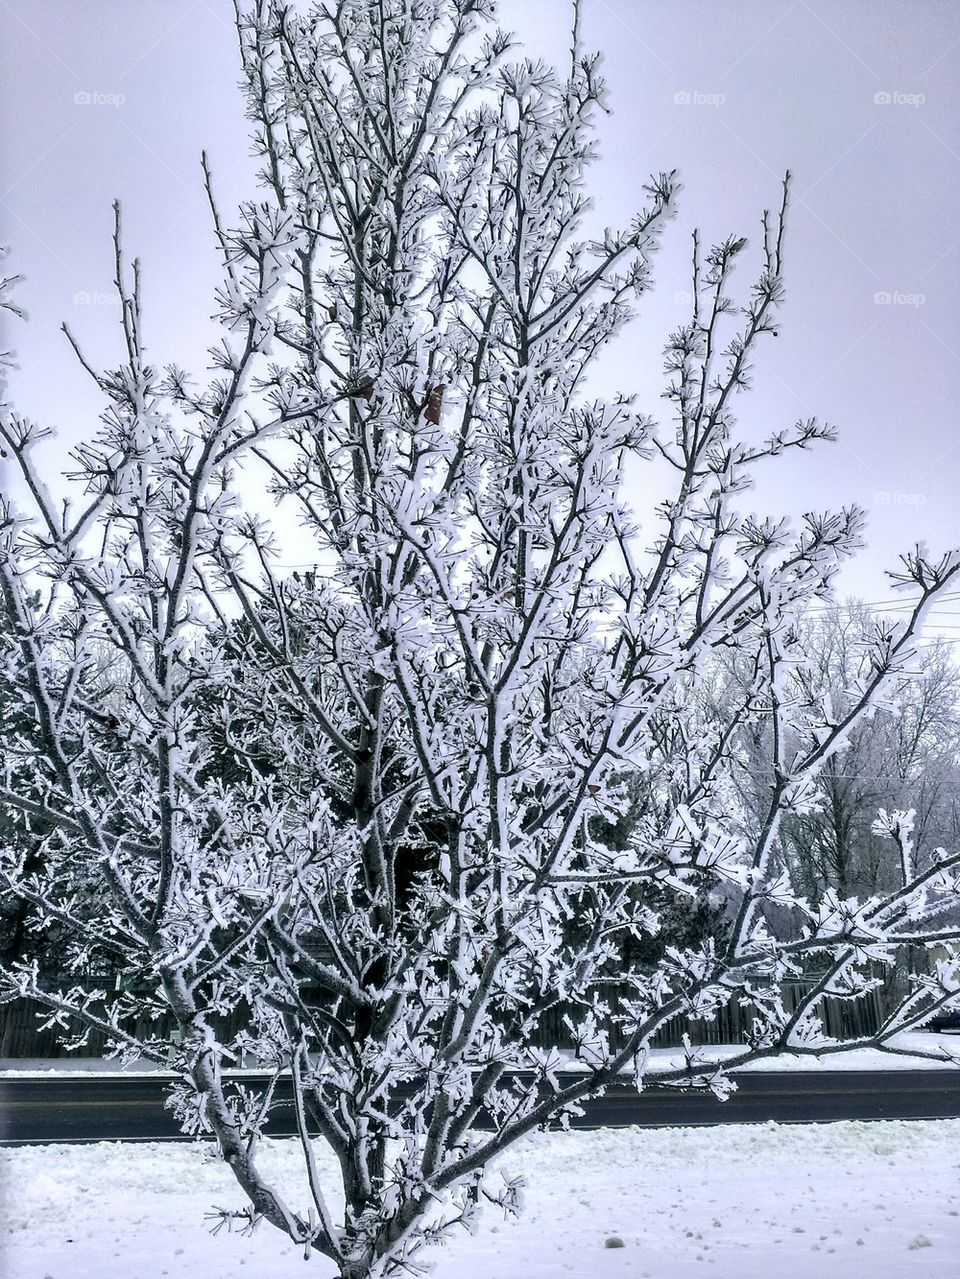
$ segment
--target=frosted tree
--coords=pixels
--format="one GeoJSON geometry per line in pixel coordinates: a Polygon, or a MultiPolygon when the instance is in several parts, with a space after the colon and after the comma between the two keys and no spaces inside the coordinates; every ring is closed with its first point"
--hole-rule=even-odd
{"type": "MultiPolygon", "coordinates": [[[[812,896],[831,885],[845,897],[849,890],[868,893],[899,882],[901,869],[895,845],[873,830],[878,808],[913,811],[916,864],[928,866],[941,849],[958,845],[957,787],[960,776],[960,674],[951,659],[949,644],[941,640],[922,647],[911,664],[913,676],[894,688],[891,703],[851,733],[848,750],[830,760],[820,777],[820,807],[787,823],[784,834],[790,846],[814,854],[805,858],[812,896]]],[[[841,612],[832,608],[809,629],[811,656],[820,667],[818,679],[813,662],[808,676],[822,689],[829,688],[836,704],[844,703],[847,682],[855,676],[879,619],[855,605],[841,612]]]]}
{"type": "MultiPolygon", "coordinates": [[[[794,885],[816,901],[828,888],[843,897],[875,894],[901,883],[902,870],[896,845],[874,828],[879,808],[914,812],[915,859],[922,867],[958,842],[957,782],[960,765],[960,675],[951,657],[949,642],[936,640],[920,645],[904,677],[892,683],[869,719],[863,719],[850,731],[844,751],[829,757],[817,778],[816,803],[785,819],[780,835],[786,856],[791,860],[794,885]]],[[[802,624],[805,661],[791,673],[791,696],[796,704],[822,703],[826,697],[841,714],[855,694],[864,662],[869,662],[876,637],[889,626],[889,616],[856,601],[815,610],[802,624]]],[[[753,801],[755,811],[763,804],[769,748],[767,728],[759,721],[744,735],[740,793],[753,801]]],[[[708,692],[714,714],[725,715],[729,697],[740,687],[741,677],[735,663],[719,663],[715,686],[708,692]]]]}
{"type": "MultiPolygon", "coordinates": [[[[416,1271],[424,1245],[473,1220],[484,1200],[518,1211],[522,1188],[484,1174],[490,1160],[528,1131],[568,1117],[617,1077],[725,1090],[726,1078],[691,1055],[685,1067],[654,1073],[644,1051],[661,1025],[678,1014],[703,1019],[741,995],[759,1006],[754,1037],[733,1063],[783,1051],[829,1051],[818,1014],[826,997],[855,997],[904,939],[954,939],[960,930],[927,922],[957,887],[958,854],[917,873],[901,822],[903,878],[885,897],[807,904],[802,938],[782,945],[763,926],[762,902],[795,898],[774,857],[782,817],[805,802],[816,774],[907,664],[926,608],[960,563],[909,554],[899,578],[916,600],[906,619],[877,636],[844,712],[790,701],[787,675],[805,662],[795,623],[860,537],[859,512],[806,516],[800,528],[739,512],[754,467],[831,434],[812,419],[759,444],[738,432],[733,410],[756,348],[778,324],[787,187],[754,252],[755,282],[734,302],[730,276],[749,251],[741,237],[693,253],[693,313],[667,344],[667,423],[655,424],[625,395],[596,399],[585,382],[596,353],[625,329],[677,191],[670,173],[650,180],[645,207],[625,230],[595,232],[584,183],[604,87],[575,27],[566,72],[515,56],[487,0],[335,0],[308,8],[262,0],[236,12],[246,99],[264,184],[258,198],[224,220],[203,164],[224,275],[217,302],[224,332],[206,373],[159,367],[144,358],[140,266],[124,261],[118,209],[115,248],[124,353],[117,368],[96,369],[66,332],[106,402],[99,424],[73,452],[67,502],[42,482],[44,431],[5,405],[0,434],[29,498],[0,512],[5,674],[33,723],[5,740],[3,804],[43,845],[37,871],[8,839],[1,867],[6,886],[71,937],[70,965],[81,976],[95,955],[110,955],[127,976],[119,992],[52,989],[29,962],[4,973],[5,989],[108,1032],[120,1051],[177,1062],[174,1103],[187,1131],[211,1131],[248,1201],[224,1220],[272,1225],[351,1279],[416,1271]],[[648,938],[703,884],[734,884],[740,905],[723,938],[665,939],[656,962],[622,967],[624,941],[648,938]],[[257,1155],[282,1073],[290,1076],[309,1198],[303,1204],[263,1178],[257,1155]],[[765,805],[753,822],[733,800],[736,732],[759,719],[771,727],[765,805]],[[724,718],[696,720],[697,692],[717,651],[732,652],[749,676],[724,718]],[[670,474],[651,536],[639,532],[620,485],[670,474]],[[298,516],[298,573],[257,493],[264,485],[298,516]],[[779,982],[816,958],[822,978],[798,1010],[786,1012],[779,982]],[[564,1015],[577,1074],[541,1043],[545,1016],[564,1015]],[[226,1072],[246,1054],[261,1062],[272,1082],[241,1086],[226,1072]],[[94,654],[106,647],[122,670],[106,692],[89,676],[94,654]],[[340,1184],[320,1184],[316,1144],[334,1151],[340,1184]],[[174,1018],[177,1036],[144,1033],[149,1014],[174,1018]]],[[[957,966],[944,963],[883,1025],[877,1043],[931,1015],[958,990],[957,966]]]]}

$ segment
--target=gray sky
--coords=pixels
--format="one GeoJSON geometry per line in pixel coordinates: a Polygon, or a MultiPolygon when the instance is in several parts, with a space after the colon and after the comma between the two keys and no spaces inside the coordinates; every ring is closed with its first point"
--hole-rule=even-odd
{"type": "MultiPolygon", "coordinates": [[[[955,389],[960,359],[957,192],[960,164],[960,4],[946,0],[585,0],[584,42],[603,51],[613,114],[600,124],[602,157],[590,182],[601,224],[620,225],[642,204],[641,184],[652,171],[677,168],[683,185],[679,216],[667,226],[653,293],[640,307],[641,316],[602,369],[611,389],[638,390],[645,410],[663,416],[661,350],[668,332],[685,318],[691,229],[699,225],[706,241],[746,233],[755,249],[761,211],[777,202],[784,169],[796,174],[786,254],[787,298],[780,339],[760,351],[753,393],[738,400],[742,422],[757,436],[812,414],[841,428],[841,442],[771,468],[744,504],[764,512],[792,515],[857,502],[869,510],[868,547],[842,577],[841,590],[876,601],[890,596],[884,573],[918,539],[937,551],[960,542],[960,440],[955,389]]],[[[90,433],[101,405],[57,330],[65,318],[96,362],[119,363],[110,240],[113,197],[122,199],[128,254],[143,259],[146,334],[153,358],[201,372],[218,269],[198,163],[206,147],[224,210],[253,193],[229,0],[0,0],[0,107],[4,140],[0,166],[0,239],[13,247],[5,271],[27,277],[17,293],[31,323],[7,325],[3,343],[17,348],[21,370],[13,382],[17,408],[60,430],[49,464],[58,470],[68,445],[90,433]]],[[[525,39],[529,51],[560,62],[569,44],[567,0],[501,0],[501,20],[525,39]]],[[[945,633],[960,637],[960,598],[938,610],[945,633]]],[[[738,280],[745,290],[758,257],[744,257],[738,280]]]]}

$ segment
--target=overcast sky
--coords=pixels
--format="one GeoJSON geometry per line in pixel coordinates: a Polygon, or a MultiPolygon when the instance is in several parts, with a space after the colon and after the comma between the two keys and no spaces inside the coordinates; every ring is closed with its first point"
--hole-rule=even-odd
{"type": "MultiPolygon", "coordinates": [[[[796,175],[786,255],[787,300],[780,339],[760,352],[753,394],[738,401],[742,420],[754,436],[814,415],[840,427],[841,442],[771,469],[745,503],[758,511],[792,515],[857,502],[869,511],[868,547],[842,578],[842,591],[878,601],[891,595],[884,573],[918,539],[939,550],[960,543],[960,447],[956,388],[960,361],[958,180],[960,164],[960,4],[941,0],[585,0],[584,42],[603,51],[613,111],[600,125],[602,156],[591,183],[602,224],[623,224],[642,203],[641,185],[651,172],[676,168],[683,184],[679,216],[669,224],[656,270],[656,288],[603,370],[613,389],[638,390],[644,409],[663,416],[661,351],[666,336],[686,315],[691,230],[698,225],[706,241],[746,233],[755,251],[761,210],[777,202],[784,169],[796,175]]],[[[198,167],[200,151],[207,149],[224,209],[253,193],[229,0],[0,0],[0,103],[4,149],[0,158],[0,238],[13,248],[6,270],[26,277],[17,297],[30,312],[29,325],[7,325],[3,342],[18,350],[17,408],[58,428],[61,443],[50,452],[50,469],[60,468],[66,446],[90,434],[101,406],[57,329],[65,318],[98,362],[119,363],[116,305],[110,296],[112,199],[122,200],[128,252],[143,259],[146,334],[153,359],[201,371],[218,268],[198,167]]],[[[501,0],[501,21],[524,38],[530,52],[561,61],[568,46],[568,0],[501,0]]],[[[940,624],[960,637],[960,598],[939,608],[940,624]]],[[[746,290],[751,278],[745,257],[738,282],[746,290]]]]}

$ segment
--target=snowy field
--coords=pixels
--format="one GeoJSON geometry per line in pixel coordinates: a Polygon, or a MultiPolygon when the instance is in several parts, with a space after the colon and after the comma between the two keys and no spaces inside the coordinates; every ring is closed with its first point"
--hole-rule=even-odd
{"type": "MultiPolygon", "coordinates": [[[[537,1135],[496,1165],[509,1177],[523,1169],[528,1179],[527,1211],[520,1222],[505,1222],[488,1209],[476,1239],[463,1235],[428,1257],[438,1263],[436,1279],[804,1279],[954,1279],[960,1272],[960,1120],[778,1126],[774,1124],[656,1130],[629,1129],[537,1135]]],[[[223,1233],[212,1238],[203,1215],[213,1206],[241,1206],[241,1197],[225,1167],[200,1143],[101,1144],[0,1149],[0,1274],[5,1279],[285,1279],[290,1275],[329,1279],[334,1269],[321,1259],[304,1265],[302,1253],[265,1225],[249,1240],[223,1233]]],[[[294,1142],[276,1139],[265,1144],[264,1165],[276,1181],[289,1186],[299,1173],[294,1142]]]]}

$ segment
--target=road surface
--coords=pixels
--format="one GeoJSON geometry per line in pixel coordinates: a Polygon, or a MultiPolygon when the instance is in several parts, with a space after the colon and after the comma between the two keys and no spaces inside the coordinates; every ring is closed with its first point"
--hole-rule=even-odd
{"type": "MultiPolygon", "coordinates": [[[[960,1117],[960,1070],[929,1070],[772,1072],[740,1074],[738,1091],[722,1104],[708,1092],[682,1093],[666,1088],[650,1088],[639,1095],[628,1085],[612,1088],[601,1098],[585,1103],[585,1114],[574,1122],[574,1127],[616,1127],[636,1124],[648,1127],[705,1125],[751,1122],[823,1122],[844,1119],[907,1119],[960,1117]]],[[[163,1089],[169,1078],[145,1075],[105,1078],[89,1074],[63,1074],[40,1078],[0,1077],[0,1141],[7,1143],[60,1142],[99,1140],[156,1140],[182,1136],[172,1117],[163,1107],[163,1089]]],[[[292,1105],[272,1115],[267,1135],[288,1135],[294,1133],[292,1105]]]]}

